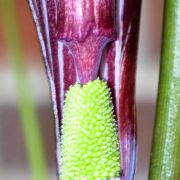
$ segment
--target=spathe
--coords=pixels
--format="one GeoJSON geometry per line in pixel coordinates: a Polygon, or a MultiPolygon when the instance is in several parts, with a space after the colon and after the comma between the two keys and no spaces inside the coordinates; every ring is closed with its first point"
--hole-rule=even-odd
{"type": "MultiPolygon", "coordinates": [[[[114,0],[64,0],[29,0],[29,4],[33,15],[37,30],[46,69],[50,84],[53,107],[55,118],[57,145],[58,174],[60,170],[60,141],[61,114],[63,108],[64,94],[70,85],[79,80],[83,83],[85,83],[90,79],[94,79],[98,74],[101,78],[106,80],[112,92],[113,98],[113,103],[115,108],[118,125],[118,132],[120,136],[120,145],[121,157],[122,175],[121,179],[126,180],[132,180],[134,177],[136,162],[136,145],[137,139],[136,134],[135,99],[134,101],[135,87],[135,82],[136,62],[138,38],[140,9],[141,0],[120,0],[115,2],[114,0]],[[102,27],[113,30],[108,33],[100,33],[100,25],[96,26],[96,36],[106,39],[101,44],[100,39],[96,50],[94,53],[93,62],[88,74],[86,75],[87,69],[83,71],[84,65],[78,68],[78,61],[79,53],[76,58],[71,55],[72,51],[76,56],[76,54],[72,49],[72,40],[84,42],[87,40],[85,47],[89,43],[86,34],[81,33],[81,32],[84,27],[85,20],[80,26],[73,25],[74,29],[72,30],[79,32],[79,34],[74,32],[74,36],[66,36],[62,34],[67,30],[62,28],[62,25],[60,19],[63,17],[58,15],[65,11],[65,7],[60,5],[65,4],[66,8],[76,2],[77,2],[81,9],[84,5],[85,2],[95,5],[94,7],[100,12],[104,7],[114,14],[109,13],[108,17],[113,19],[116,13],[116,23],[110,24],[110,29],[106,23],[102,13],[98,18],[99,22],[104,21],[105,25],[102,27]],[[107,48],[103,60],[98,56],[103,49],[107,42],[109,42],[115,39],[115,28],[117,32],[117,37],[115,41],[107,45],[107,48]],[[66,41],[66,46],[64,46],[60,39],[66,41]],[[94,59],[99,59],[99,63],[94,59]]],[[[77,16],[77,20],[79,17],[83,22],[83,18],[77,16]]],[[[98,41],[97,38],[93,42],[98,41]]],[[[92,18],[88,17],[93,22],[92,18]]],[[[81,54],[86,54],[85,51],[81,54]]],[[[90,38],[92,43],[92,38],[90,38]]]]}

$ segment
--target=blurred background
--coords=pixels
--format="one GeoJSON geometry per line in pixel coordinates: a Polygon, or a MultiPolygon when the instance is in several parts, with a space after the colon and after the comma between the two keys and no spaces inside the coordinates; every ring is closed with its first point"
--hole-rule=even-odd
{"type": "MultiPolygon", "coordinates": [[[[160,51],[161,39],[163,4],[163,0],[143,0],[142,7],[140,33],[137,73],[137,88],[136,92],[137,108],[138,134],[138,166],[136,176],[136,180],[146,180],[148,175],[148,171],[152,133],[153,127],[157,90],[159,70],[160,51]]],[[[23,135],[21,115],[18,109],[19,104],[18,99],[16,82],[14,73],[15,65],[10,56],[11,51],[7,36],[7,30],[5,26],[3,14],[2,10],[5,6],[6,0],[0,0],[0,85],[0,179],[5,180],[31,180],[31,175],[28,163],[28,159],[25,146],[25,140],[23,135]]],[[[34,107],[42,134],[43,144],[46,161],[48,162],[48,169],[49,179],[55,179],[56,176],[55,153],[54,121],[49,94],[48,82],[46,76],[34,25],[32,19],[26,0],[14,0],[17,23],[19,30],[20,37],[19,40],[22,44],[21,48],[23,55],[23,62],[25,65],[27,79],[24,79],[30,88],[26,92],[32,94],[34,107]]],[[[13,25],[12,26],[12,32],[14,32],[13,25]]],[[[33,136],[33,131],[29,133],[33,136]]]]}

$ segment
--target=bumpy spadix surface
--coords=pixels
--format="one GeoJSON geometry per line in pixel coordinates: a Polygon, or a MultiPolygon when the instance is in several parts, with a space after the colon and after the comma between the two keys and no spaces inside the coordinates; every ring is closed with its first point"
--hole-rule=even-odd
{"type": "Polygon", "coordinates": [[[61,148],[61,171],[60,180],[104,180],[120,176],[120,157],[118,141],[117,128],[113,113],[113,109],[111,101],[110,93],[105,82],[98,79],[94,81],[89,82],[85,85],[76,84],[70,87],[69,91],[66,94],[62,125],[61,148]]]}

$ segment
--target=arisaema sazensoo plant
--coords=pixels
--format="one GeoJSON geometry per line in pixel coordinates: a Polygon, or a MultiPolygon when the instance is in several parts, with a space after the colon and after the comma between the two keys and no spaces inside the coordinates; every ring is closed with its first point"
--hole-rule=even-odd
{"type": "MultiPolygon", "coordinates": [[[[64,176],[64,161],[69,160],[62,155],[66,154],[63,149],[68,147],[63,144],[62,140],[69,138],[69,145],[72,150],[68,153],[73,153],[73,148],[77,148],[73,143],[73,138],[77,139],[76,143],[82,140],[81,137],[76,130],[82,131],[87,124],[82,126],[84,117],[87,121],[90,116],[93,122],[95,118],[95,126],[87,126],[86,133],[92,133],[95,128],[103,126],[96,126],[102,114],[95,110],[96,102],[93,108],[89,106],[78,114],[73,111],[84,108],[83,104],[88,105],[91,99],[93,104],[101,94],[97,87],[102,88],[102,93],[106,93],[99,101],[103,100],[102,106],[99,106],[99,110],[108,109],[109,105],[113,103],[114,110],[114,114],[109,122],[114,118],[116,121],[116,125],[111,127],[116,131],[113,127],[117,127],[119,153],[120,153],[119,161],[121,169],[115,176],[124,180],[128,179],[130,180],[134,178],[136,159],[136,118],[134,94],[138,35],[141,0],[124,0],[120,1],[110,0],[29,0],[29,4],[35,22],[40,43],[51,90],[51,95],[55,118],[57,149],[58,176],[62,179],[72,179],[72,177],[64,176]],[[69,136],[65,129],[71,129],[74,136],[69,136]],[[110,89],[110,94],[105,90],[108,86],[110,89]],[[75,117],[76,121],[67,121],[75,117]],[[78,124],[69,126],[70,122],[78,124]],[[65,95],[67,100],[64,106],[64,101],[65,95]],[[104,80],[107,84],[107,87],[103,85],[104,80]],[[89,94],[84,95],[86,89],[89,94]],[[89,127],[92,131],[87,131],[89,127]],[[74,97],[77,93],[78,98],[74,97]],[[93,82],[97,83],[95,87],[93,82]],[[106,96],[110,98],[105,100],[106,96]],[[98,76],[100,80],[96,80],[98,76]],[[108,104],[104,105],[108,100],[108,104]]],[[[74,172],[74,179],[92,178],[86,169],[82,177],[74,172]],[[87,173],[87,177],[83,176],[87,173]]],[[[68,168],[74,167],[75,160],[70,160],[68,168]]],[[[92,143],[99,145],[88,138],[86,143],[91,142],[89,148],[91,148],[92,143]]],[[[103,134],[99,134],[97,129],[95,132],[101,141],[103,134]]],[[[106,179],[112,176],[104,176],[99,179],[106,179]]],[[[84,153],[90,152],[92,157],[93,150],[88,150],[84,153]]],[[[97,168],[92,173],[98,175],[97,168]]],[[[79,151],[83,151],[83,147],[79,147],[79,151]]],[[[79,169],[82,165],[78,163],[79,169]]],[[[93,134],[88,137],[93,138],[93,134]]],[[[94,153],[97,157],[98,152],[94,153]]],[[[104,169],[104,175],[107,169],[104,169]]]]}
{"type": "MultiPolygon", "coordinates": [[[[102,179],[115,178],[119,179],[130,180],[134,178],[136,155],[136,126],[134,94],[135,84],[136,59],[140,9],[141,4],[140,0],[131,1],[127,0],[118,1],[110,0],[29,0],[29,4],[34,18],[42,50],[42,52],[51,90],[51,94],[55,118],[57,147],[58,176],[62,179],[102,179]]],[[[180,133],[179,114],[180,101],[179,84],[179,19],[180,0],[173,1],[165,0],[165,13],[160,81],[156,120],[149,179],[179,179],[180,175],[179,160],[180,133]]],[[[40,170],[38,167],[41,161],[44,165],[43,154],[34,152],[30,130],[25,129],[31,124],[24,123],[29,156],[34,174],[34,178],[47,178],[45,171],[46,167],[42,167],[40,174],[36,172],[40,170]]],[[[19,41],[17,40],[19,36],[16,30],[7,29],[7,39],[11,47],[13,41],[17,46],[19,41]]],[[[23,118],[28,115],[28,118],[35,117],[31,101],[26,99],[31,108],[29,110],[30,114],[24,113],[23,103],[20,102],[23,118]]],[[[14,66],[17,76],[18,88],[21,80],[25,82],[24,76],[22,76],[16,63],[14,66]]],[[[12,19],[4,10],[3,12],[5,21],[8,27],[12,19]]],[[[37,133],[37,148],[42,149],[39,135],[37,133]]],[[[8,7],[12,15],[14,11],[11,2],[8,7]]],[[[11,54],[21,51],[11,48],[13,51],[11,54]]],[[[32,127],[38,127],[35,121],[33,121],[32,127]]],[[[19,94],[24,91],[19,87],[19,94]]]]}

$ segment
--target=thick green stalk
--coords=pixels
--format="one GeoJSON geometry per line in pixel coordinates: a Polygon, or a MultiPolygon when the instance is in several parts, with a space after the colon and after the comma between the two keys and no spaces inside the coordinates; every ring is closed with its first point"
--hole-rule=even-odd
{"type": "MultiPolygon", "coordinates": [[[[16,82],[16,87],[18,100],[18,104],[21,117],[21,123],[26,146],[29,163],[30,168],[32,175],[33,180],[44,180],[48,179],[47,172],[47,165],[45,159],[45,155],[44,153],[42,139],[39,126],[38,119],[33,100],[29,85],[27,76],[24,63],[25,57],[22,50],[21,38],[20,33],[18,28],[18,24],[15,6],[15,0],[0,0],[0,10],[3,20],[4,29],[7,47],[9,49],[7,50],[9,58],[11,61],[12,68],[14,73],[14,77],[16,82]]],[[[12,129],[13,132],[13,126],[12,129]]]]}
{"type": "Polygon", "coordinates": [[[158,96],[157,108],[155,125],[153,142],[152,147],[152,154],[150,166],[149,180],[180,180],[180,0],[165,0],[164,17],[164,23],[163,38],[162,51],[160,73],[159,91],[158,96]]]}

